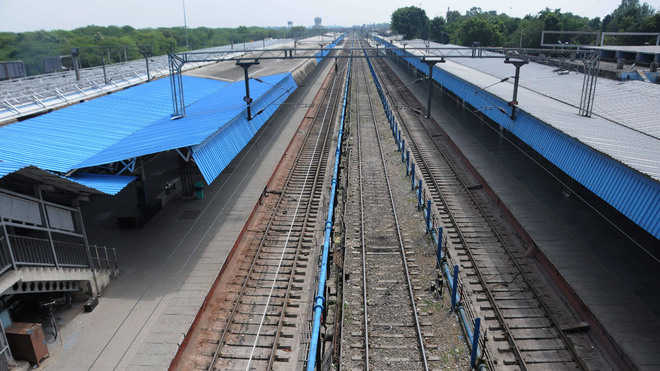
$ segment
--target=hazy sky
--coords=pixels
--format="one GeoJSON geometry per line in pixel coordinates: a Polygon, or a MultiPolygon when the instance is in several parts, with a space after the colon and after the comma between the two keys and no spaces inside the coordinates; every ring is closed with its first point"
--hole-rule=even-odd
{"type": "MultiPolygon", "coordinates": [[[[495,10],[515,16],[522,16],[535,13],[546,7],[557,8],[590,17],[603,16],[617,7],[621,0],[479,0],[472,2],[457,0],[437,1],[355,0],[276,0],[272,1],[258,0],[186,0],[189,26],[232,27],[243,25],[274,26],[285,25],[289,20],[298,25],[312,25],[314,16],[322,16],[324,25],[350,25],[388,21],[393,10],[401,6],[416,5],[425,9],[429,17],[444,15],[448,7],[463,12],[474,5],[486,10],[495,10]]],[[[43,29],[70,29],[90,24],[103,25],[128,25],[140,27],[174,26],[183,24],[182,0],[0,0],[0,31],[23,31],[43,29]]],[[[649,0],[650,4],[656,9],[660,9],[660,0],[649,0]]]]}

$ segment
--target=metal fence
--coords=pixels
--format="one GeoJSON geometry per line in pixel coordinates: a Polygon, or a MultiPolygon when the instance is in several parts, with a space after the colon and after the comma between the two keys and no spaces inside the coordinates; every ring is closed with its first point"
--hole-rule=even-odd
{"type": "Polygon", "coordinates": [[[86,268],[92,267],[97,270],[116,270],[118,266],[116,249],[103,246],[91,245],[89,255],[83,243],[53,240],[52,246],[49,239],[15,235],[10,234],[8,244],[5,235],[0,236],[0,274],[13,267],[17,268],[25,266],[38,267],[86,268]]]}
{"type": "Polygon", "coordinates": [[[117,269],[117,254],[115,249],[102,246],[88,245],[82,216],[79,209],[57,204],[40,199],[12,192],[4,189],[0,189],[0,275],[11,268],[16,269],[21,266],[69,268],[117,269]]]}
{"type": "Polygon", "coordinates": [[[1,321],[0,322],[0,371],[9,370],[9,362],[12,357],[11,351],[6,337],[4,327],[1,321]]]}

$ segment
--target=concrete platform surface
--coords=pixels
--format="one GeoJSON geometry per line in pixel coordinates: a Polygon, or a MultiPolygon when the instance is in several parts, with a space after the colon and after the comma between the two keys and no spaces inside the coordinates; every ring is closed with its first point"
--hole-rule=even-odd
{"type": "MultiPolygon", "coordinates": [[[[447,133],[535,241],[539,247],[601,322],[613,338],[641,369],[660,369],[660,282],[657,278],[660,260],[635,245],[577,197],[569,194],[565,188],[549,175],[546,171],[473,115],[448,98],[443,99],[436,94],[433,104],[432,116],[447,133]]],[[[421,102],[426,102],[427,92],[426,84],[409,84],[415,78],[396,64],[389,63],[421,102]]]]}
{"type": "MultiPolygon", "coordinates": [[[[309,83],[298,89],[282,107],[265,127],[206,191],[206,199],[198,201],[175,201],[169,204],[141,229],[120,230],[113,226],[113,212],[99,213],[88,228],[91,241],[119,248],[121,274],[105,291],[98,307],[91,313],[82,313],[61,330],[61,343],[51,345],[52,355],[42,367],[48,370],[125,370],[166,369],[176,352],[232,246],[264,188],[266,183],[302,119],[321,83],[316,77],[327,72],[330,66],[323,64],[310,76],[309,83]]],[[[129,192],[113,202],[124,202],[127,206],[136,203],[129,192]]]]}

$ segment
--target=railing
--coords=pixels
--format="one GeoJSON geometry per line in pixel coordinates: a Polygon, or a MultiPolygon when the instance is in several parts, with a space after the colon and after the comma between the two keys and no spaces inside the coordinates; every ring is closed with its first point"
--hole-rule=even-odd
{"type": "Polygon", "coordinates": [[[15,235],[11,234],[9,238],[9,244],[7,244],[5,236],[0,236],[0,274],[13,266],[18,267],[24,266],[76,268],[89,268],[91,263],[96,270],[116,270],[118,266],[116,249],[103,246],[90,245],[90,255],[88,256],[84,243],[53,240],[53,246],[49,239],[15,235]]]}
{"type": "Polygon", "coordinates": [[[6,336],[4,328],[0,320],[0,370],[9,370],[9,361],[13,358],[11,352],[6,336]]]}
{"type": "Polygon", "coordinates": [[[11,269],[16,270],[20,267],[82,268],[91,270],[97,293],[99,289],[96,270],[109,270],[115,273],[118,268],[117,254],[115,249],[102,246],[89,245],[82,215],[80,209],[57,204],[0,188],[0,276],[11,269]]]}
{"type": "Polygon", "coordinates": [[[115,248],[108,248],[104,246],[94,246],[96,245],[90,247],[91,251],[91,259],[96,269],[103,270],[103,269],[112,270],[118,270],[118,260],[116,250],[115,248]]]}

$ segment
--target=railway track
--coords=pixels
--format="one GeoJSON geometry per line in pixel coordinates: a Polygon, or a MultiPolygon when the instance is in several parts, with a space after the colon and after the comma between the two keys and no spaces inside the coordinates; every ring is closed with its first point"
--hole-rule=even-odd
{"type": "Polygon", "coordinates": [[[408,253],[401,230],[382,148],[380,127],[384,114],[379,102],[372,97],[375,90],[364,59],[355,59],[351,97],[351,116],[354,148],[350,153],[347,213],[350,217],[347,221],[353,231],[352,237],[348,237],[344,260],[344,273],[352,275],[343,286],[342,336],[341,365],[342,369],[406,369],[429,369],[422,326],[417,313],[414,289],[407,257],[408,253]]]}
{"type": "Polygon", "coordinates": [[[211,294],[210,302],[220,302],[210,312],[206,310],[203,328],[196,332],[196,336],[188,341],[187,350],[190,354],[177,364],[178,369],[243,370],[300,369],[306,355],[305,335],[308,324],[318,248],[318,232],[322,224],[323,194],[324,186],[327,182],[328,159],[338,102],[342,89],[343,75],[340,70],[335,72],[323,89],[320,104],[313,114],[313,121],[306,131],[302,144],[280,190],[269,190],[268,196],[271,207],[257,230],[260,237],[251,239],[247,249],[240,252],[240,256],[226,263],[239,265],[231,268],[236,273],[232,276],[223,275],[211,294]]]}
{"type": "Polygon", "coordinates": [[[482,328],[487,329],[486,355],[489,364],[497,369],[586,369],[584,363],[577,355],[571,341],[563,331],[551,310],[541,298],[539,282],[528,278],[530,268],[524,258],[525,252],[522,246],[509,243],[510,236],[502,233],[495,224],[493,216],[483,207],[474,192],[480,188],[466,183],[454,164],[437,142],[438,133],[428,129],[436,123],[421,116],[424,109],[383,60],[375,58],[374,67],[388,97],[397,120],[402,128],[413,159],[429,193],[436,213],[444,229],[453,263],[461,266],[463,286],[469,297],[464,298],[482,320],[482,328]]]}

